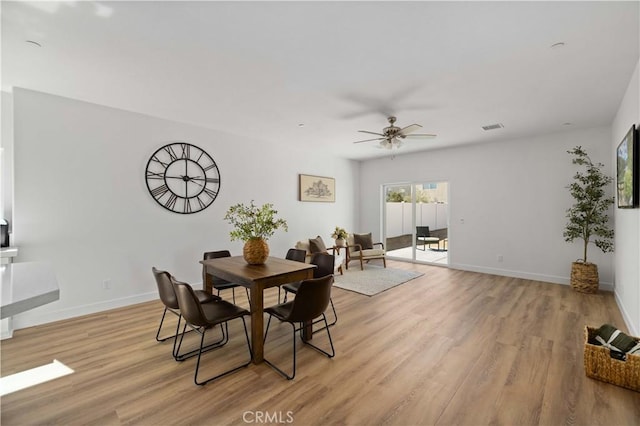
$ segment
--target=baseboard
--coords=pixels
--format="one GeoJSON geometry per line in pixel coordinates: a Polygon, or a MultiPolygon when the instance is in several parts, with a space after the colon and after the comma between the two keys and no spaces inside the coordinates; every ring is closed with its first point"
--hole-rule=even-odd
{"type": "Polygon", "coordinates": [[[1,323],[0,336],[0,340],[2,340],[10,338],[13,336],[13,329],[12,318],[8,317],[10,318],[5,318],[1,320],[0,325],[1,323]]]}
{"type": "Polygon", "coordinates": [[[634,327],[633,322],[629,314],[625,309],[623,304],[622,304],[618,293],[614,291],[615,299],[624,321],[626,325],[630,335],[635,336],[640,336],[640,330],[638,330],[634,327]]]}
{"type": "Polygon", "coordinates": [[[30,327],[68,319],[109,310],[158,299],[157,291],[100,302],[92,304],[77,306],[60,310],[41,313],[31,311],[20,314],[13,317],[13,331],[30,327]]]}
{"type": "MultiPolygon", "coordinates": [[[[479,267],[474,265],[456,264],[449,264],[449,268],[475,272],[517,278],[566,285],[570,285],[570,277],[566,277],[518,271],[495,268],[479,267]]],[[[614,291],[614,287],[613,283],[600,282],[599,288],[604,291],[614,291]]]]}

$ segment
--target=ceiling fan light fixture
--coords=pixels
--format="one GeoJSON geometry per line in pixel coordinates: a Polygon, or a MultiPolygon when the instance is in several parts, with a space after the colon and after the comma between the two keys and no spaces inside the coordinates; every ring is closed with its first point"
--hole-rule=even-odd
{"type": "Polygon", "coordinates": [[[381,133],[364,130],[359,130],[358,132],[375,135],[378,138],[372,138],[353,142],[356,143],[360,143],[372,141],[378,141],[378,147],[389,149],[399,148],[402,146],[405,139],[429,139],[437,136],[433,134],[422,134],[412,133],[423,127],[418,124],[412,124],[402,128],[394,125],[397,117],[391,116],[388,118],[389,126],[383,128],[381,133]]]}
{"type": "Polygon", "coordinates": [[[400,148],[402,146],[403,142],[401,139],[397,138],[393,137],[395,138],[389,138],[381,140],[379,144],[381,148],[390,149],[388,150],[396,149],[400,148]]]}

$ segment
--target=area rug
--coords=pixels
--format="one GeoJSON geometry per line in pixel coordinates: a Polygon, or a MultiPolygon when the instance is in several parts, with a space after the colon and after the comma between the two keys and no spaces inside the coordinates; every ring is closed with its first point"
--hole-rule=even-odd
{"type": "Polygon", "coordinates": [[[423,273],[405,270],[389,268],[373,265],[365,265],[365,270],[360,270],[359,267],[353,267],[347,271],[344,267],[344,275],[337,274],[333,276],[336,278],[333,286],[365,295],[372,296],[416,278],[423,275],[423,273]]]}

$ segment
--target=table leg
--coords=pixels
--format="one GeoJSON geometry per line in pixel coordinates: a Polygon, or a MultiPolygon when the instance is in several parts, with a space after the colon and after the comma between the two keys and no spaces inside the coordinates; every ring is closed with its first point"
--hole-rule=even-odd
{"type": "Polygon", "coordinates": [[[251,334],[252,340],[253,362],[256,364],[263,362],[264,354],[264,347],[263,343],[264,335],[263,300],[263,289],[257,285],[253,285],[250,290],[251,302],[251,334]]]}
{"type": "Polygon", "coordinates": [[[203,290],[210,294],[213,294],[213,278],[211,274],[207,273],[203,274],[205,275],[203,285],[203,290]]]}
{"type": "Polygon", "coordinates": [[[308,341],[312,340],[313,336],[313,323],[314,322],[310,321],[309,322],[305,322],[303,325],[302,332],[302,336],[301,336],[304,341],[308,341]]]}

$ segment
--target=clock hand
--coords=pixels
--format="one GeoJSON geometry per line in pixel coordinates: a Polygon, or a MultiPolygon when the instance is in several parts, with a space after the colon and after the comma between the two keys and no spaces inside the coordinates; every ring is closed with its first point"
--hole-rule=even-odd
{"type": "Polygon", "coordinates": [[[195,179],[204,180],[199,176],[195,177],[191,177],[187,175],[181,175],[179,176],[165,176],[165,178],[174,179],[178,179],[186,181],[191,181],[195,179]]]}

